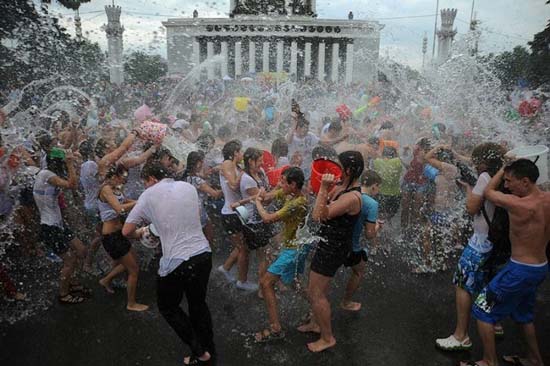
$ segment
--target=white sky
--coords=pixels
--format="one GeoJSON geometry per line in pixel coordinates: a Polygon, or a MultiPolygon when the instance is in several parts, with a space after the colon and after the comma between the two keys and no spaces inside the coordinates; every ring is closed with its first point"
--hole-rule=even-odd
{"type": "MultiPolygon", "coordinates": [[[[356,19],[365,19],[378,20],[385,25],[381,35],[381,55],[388,56],[397,61],[418,69],[422,61],[421,45],[424,32],[428,33],[428,56],[431,56],[436,4],[436,0],[317,0],[317,11],[320,18],[335,19],[346,19],[349,11],[353,11],[356,19]],[[411,16],[415,18],[387,19],[411,16]]],[[[137,49],[152,53],[159,53],[166,58],[166,45],[165,32],[161,22],[169,17],[190,17],[193,10],[197,9],[200,17],[227,17],[230,0],[115,0],[115,4],[122,6],[121,20],[125,28],[124,39],[125,51],[137,49]]],[[[479,50],[484,53],[510,50],[517,45],[525,45],[532,39],[533,35],[543,29],[550,17],[550,5],[545,5],[545,0],[475,0],[475,13],[481,22],[482,36],[479,50]]],[[[82,27],[86,37],[106,48],[106,38],[101,26],[107,22],[103,6],[112,4],[112,0],[94,0],[81,6],[82,27]]],[[[458,14],[454,24],[458,31],[458,38],[468,31],[472,4],[472,0],[439,0],[440,8],[458,8],[458,14]]],[[[54,3],[50,7],[51,15],[63,14],[60,22],[74,35],[73,14],[71,10],[65,9],[54,3]]]]}

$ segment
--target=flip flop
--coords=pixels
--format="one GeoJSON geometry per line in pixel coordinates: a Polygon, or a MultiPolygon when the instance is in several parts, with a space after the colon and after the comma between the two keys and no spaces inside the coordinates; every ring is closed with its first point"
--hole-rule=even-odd
{"type": "Polygon", "coordinates": [[[257,344],[258,343],[268,343],[274,341],[281,340],[285,338],[285,334],[284,331],[275,332],[269,329],[264,329],[264,330],[255,334],[254,338],[257,344]]]}
{"type": "Polygon", "coordinates": [[[87,297],[92,295],[93,291],[89,288],[84,286],[81,284],[77,285],[71,285],[69,289],[70,293],[78,293],[82,295],[87,297]]]}
{"type": "Polygon", "coordinates": [[[58,299],[59,303],[64,305],[68,305],[79,304],[85,301],[85,298],[78,296],[74,295],[70,293],[64,296],[59,296],[58,299]]]}
{"type": "Polygon", "coordinates": [[[504,355],[506,356],[502,356],[503,361],[511,365],[518,366],[526,366],[526,364],[522,362],[520,357],[517,355],[504,355]]]}

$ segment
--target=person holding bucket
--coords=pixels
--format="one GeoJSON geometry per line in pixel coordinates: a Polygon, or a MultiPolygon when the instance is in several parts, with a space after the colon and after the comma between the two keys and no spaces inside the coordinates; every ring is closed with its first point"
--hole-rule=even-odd
{"type": "Polygon", "coordinates": [[[329,189],[336,183],[334,175],[325,173],[322,177],[321,185],[312,214],[313,219],[321,223],[319,235],[323,240],[319,242],[311,263],[308,288],[308,294],[312,310],[312,317],[308,323],[299,327],[298,331],[320,333],[320,339],[306,345],[311,352],[320,352],[336,345],[336,340],[332,333],[330,304],[327,298],[331,280],[339,269],[345,262],[352,249],[353,237],[353,229],[360,215],[362,204],[361,191],[359,179],[364,169],[364,163],[362,155],[356,151],[346,151],[338,155],[342,168],[342,183],[331,190],[329,189]]]}

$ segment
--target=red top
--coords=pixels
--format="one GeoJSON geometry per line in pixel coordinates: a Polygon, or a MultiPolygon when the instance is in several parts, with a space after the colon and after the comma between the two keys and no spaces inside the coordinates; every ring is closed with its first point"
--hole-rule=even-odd
{"type": "Polygon", "coordinates": [[[424,162],[418,157],[420,149],[415,148],[413,152],[413,158],[408,169],[405,174],[403,178],[404,182],[413,183],[421,185],[426,184],[427,180],[423,173],[424,167],[424,162]]]}

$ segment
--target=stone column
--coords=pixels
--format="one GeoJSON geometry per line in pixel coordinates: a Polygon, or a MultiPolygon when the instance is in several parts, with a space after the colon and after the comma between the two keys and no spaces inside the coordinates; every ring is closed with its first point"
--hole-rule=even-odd
{"type": "Polygon", "coordinates": [[[123,51],[123,40],[122,36],[124,29],[120,22],[121,6],[105,6],[105,10],[108,18],[108,22],[105,28],[108,41],[108,58],[110,78],[110,83],[120,84],[124,82],[123,63],[122,55],[123,51]]]}
{"type": "Polygon", "coordinates": [[[298,42],[294,41],[292,42],[291,43],[291,53],[290,68],[289,73],[296,76],[297,72],[297,43],[298,42]]]}
{"type": "Polygon", "coordinates": [[[354,47],[353,43],[348,43],[346,46],[346,57],[345,78],[345,84],[349,84],[352,82],[353,78],[353,71],[354,51],[354,47]]]}
{"type": "Polygon", "coordinates": [[[236,78],[242,74],[242,62],[241,47],[241,43],[242,42],[238,41],[235,44],[235,78],[236,78]]]}
{"type": "Polygon", "coordinates": [[[263,72],[267,72],[271,71],[269,69],[269,42],[263,42],[263,53],[262,51],[263,63],[262,68],[263,72]]]}
{"type": "Polygon", "coordinates": [[[278,41],[277,44],[276,63],[276,70],[278,73],[283,72],[283,57],[284,45],[283,41],[278,41]]]}
{"type": "Polygon", "coordinates": [[[194,39],[193,40],[193,44],[192,49],[193,47],[193,59],[192,57],[193,62],[195,65],[196,66],[200,65],[200,45],[196,38],[194,39]]]}
{"type": "Polygon", "coordinates": [[[207,79],[210,80],[214,79],[214,66],[216,66],[212,63],[212,59],[214,56],[214,46],[212,41],[208,41],[207,44],[207,62],[208,60],[207,67],[207,79]]]}
{"type": "Polygon", "coordinates": [[[312,46],[311,42],[306,42],[305,45],[304,65],[304,76],[307,77],[311,76],[311,46],[312,46]]]}
{"type": "Polygon", "coordinates": [[[334,83],[338,81],[339,61],[339,43],[336,42],[332,44],[332,54],[331,79],[334,83]]]}
{"type": "Polygon", "coordinates": [[[228,75],[228,46],[227,42],[223,41],[225,42],[221,42],[221,55],[223,59],[222,62],[221,66],[221,70],[222,78],[228,75]]]}
{"type": "Polygon", "coordinates": [[[321,82],[325,79],[325,45],[324,41],[319,43],[318,56],[318,78],[321,82]]]}
{"type": "Polygon", "coordinates": [[[249,41],[249,73],[254,74],[256,71],[256,61],[255,56],[256,58],[256,53],[255,42],[253,41],[249,41]]]}

